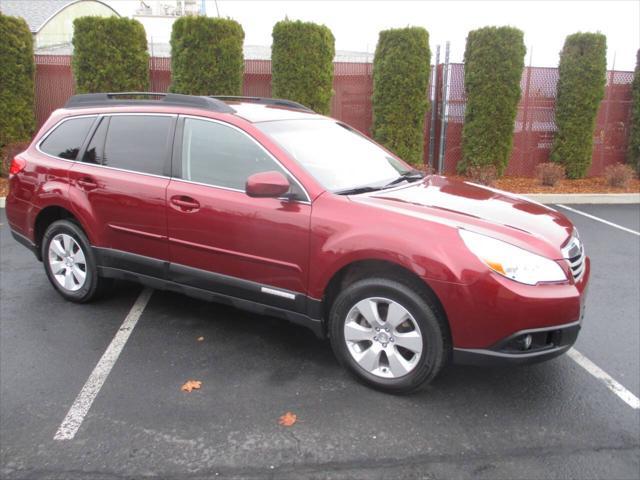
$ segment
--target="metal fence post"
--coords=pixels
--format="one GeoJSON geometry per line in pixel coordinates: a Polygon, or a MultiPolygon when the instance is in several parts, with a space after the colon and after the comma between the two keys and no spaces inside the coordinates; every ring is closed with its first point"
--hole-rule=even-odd
{"type": "Polygon", "coordinates": [[[150,89],[152,92],[156,91],[155,80],[155,62],[154,47],[153,38],[152,35],[149,39],[150,47],[150,54],[151,52],[150,59],[149,73],[150,83],[150,89]]]}
{"type": "Polygon", "coordinates": [[[609,72],[609,78],[606,87],[604,100],[605,106],[604,124],[601,133],[600,156],[600,160],[601,166],[604,166],[606,143],[606,139],[607,129],[609,121],[609,115],[611,100],[611,94],[613,89],[615,70],[616,54],[614,51],[613,61],[611,69],[609,72]]]}
{"type": "Polygon", "coordinates": [[[436,48],[436,53],[434,67],[432,74],[432,82],[429,94],[431,102],[431,119],[429,137],[429,143],[428,162],[429,170],[433,172],[435,161],[435,142],[436,132],[437,112],[438,108],[437,101],[438,75],[438,68],[440,56],[440,44],[436,48]]]}
{"type": "Polygon", "coordinates": [[[529,60],[529,64],[527,71],[523,101],[522,137],[522,142],[520,161],[520,166],[524,165],[525,160],[529,150],[529,137],[528,116],[530,97],[530,87],[532,67],[532,63],[533,47],[531,47],[529,60]]]}
{"type": "Polygon", "coordinates": [[[442,174],[443,172],[444,160],[446,148],[445,147],[448,111],[448,92],[449,70],[449,60],[450,42],[447,40],[445,47],[445,61],[443,69],[442,99],[441,118],[441,124],[440,137],[439,152],[437,173],[442,174]]]}

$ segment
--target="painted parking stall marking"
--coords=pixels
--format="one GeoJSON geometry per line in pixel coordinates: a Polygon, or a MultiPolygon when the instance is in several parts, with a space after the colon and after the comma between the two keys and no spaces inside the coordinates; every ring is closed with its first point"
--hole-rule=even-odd
{"type": "Polygon", "coordinates": [[[611,391],[631,407],[635,409],[640,409],[640,399],[637,397],[609,375],[590,360],[578,351],[573,348],[567,352],[567,355],[594,377],[602,381],[607,387],[611,391]]]}
{"type": "Polygon", "coordinates": [[[622,226],[598,217],[592,215],[582,211],[560,204],[555,204],[559,207],[580,215],[584,216],[591,219],[605,224],[610,226],[635,235],[640,236],[640,232],[622,226]]]}
{"type": "Polygon", "coordinates": [[[89,377],[55,434],[53,440],[69,440],[73,439],[105,381],[111,371],[151,297],[153,290],[145,287],[140,294],[119,329],[89,377]]]}
{"type": "MultiPolygon", "coordinates": [[[[640,409],[640,399],[598,366],[573,347],[566,353],[569,357],[594,377],[604,383],[607,388],[632,408],[635,409],[640,409]]],[[[583,216],[592,220],[600,222],[609,226],[635,235],[640,236],[640,232],[622,226],[579,210],[560,204],[555,204],[559,207],[572,212],[583,216]]]]}

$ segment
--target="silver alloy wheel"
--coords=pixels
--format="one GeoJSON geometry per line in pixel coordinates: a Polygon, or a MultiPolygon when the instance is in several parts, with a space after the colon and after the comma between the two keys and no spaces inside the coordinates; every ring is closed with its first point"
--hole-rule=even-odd
{"type": "Polygon", "coordinates": [[[366,371],[374,375],[384,378],[398,378],[410,373],[417,365],[422,355],[423,343],[421,332],[416,321],[407,309],[395,301],[378,297],[372,297],[361,300],[352,307],[347,316],[344,326],[344,335],[347,347],[353,359],[366,371]]]}
{"type": "Polygon", "coordinates": [[[85,255],[79,243],[71,236],[64,233],[60,233],[55,236],[50,243],[48,251],[48,260],[51,273],[59,285],[67,291],[76,291],[83,287],[85,283],[87,274],[87,268],[85,255]]]}

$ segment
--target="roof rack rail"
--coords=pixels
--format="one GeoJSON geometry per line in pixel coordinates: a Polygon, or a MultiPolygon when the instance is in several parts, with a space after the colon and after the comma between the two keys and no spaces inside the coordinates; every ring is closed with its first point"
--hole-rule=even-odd
{"type": "Polygon", "coordinates": [[[311,112],[313,112],[313,110],[297,102],[284,99],[263,97],[241,96],[223,96],[216,95],[209,97],[211,98],[226,101],[224,100],[235,101],[242,101],[267,105],[280,106],[311,112]]]}
{"type": "Polygon", "coordinates": [[[157,92],[116,92],[114,93],[95,93],[74,95],[65,103],[65,108],[73,108],[97,106],[109,106],[118,105],[129,106],[133,105],[138,106],[145,106],[157,104],[172,106],[180,106],[205,109],[221,113],[234,113],[235,110],[222,101],[211,97],[157,92]],[[123,97],[139,97],[137,98],[121,98],[123,97]]]}

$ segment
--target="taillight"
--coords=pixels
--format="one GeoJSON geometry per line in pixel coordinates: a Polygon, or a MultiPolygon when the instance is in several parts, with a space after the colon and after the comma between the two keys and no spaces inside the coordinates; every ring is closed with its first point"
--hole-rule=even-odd
{"type": "Polygon", "coordinates": [[[11,175],[15,175],[22,171],[26,166],[26,162],[27,161],[22,158],[18,157],[14,157],[12,161],[10,166],[9,173],[11,175]]]}

